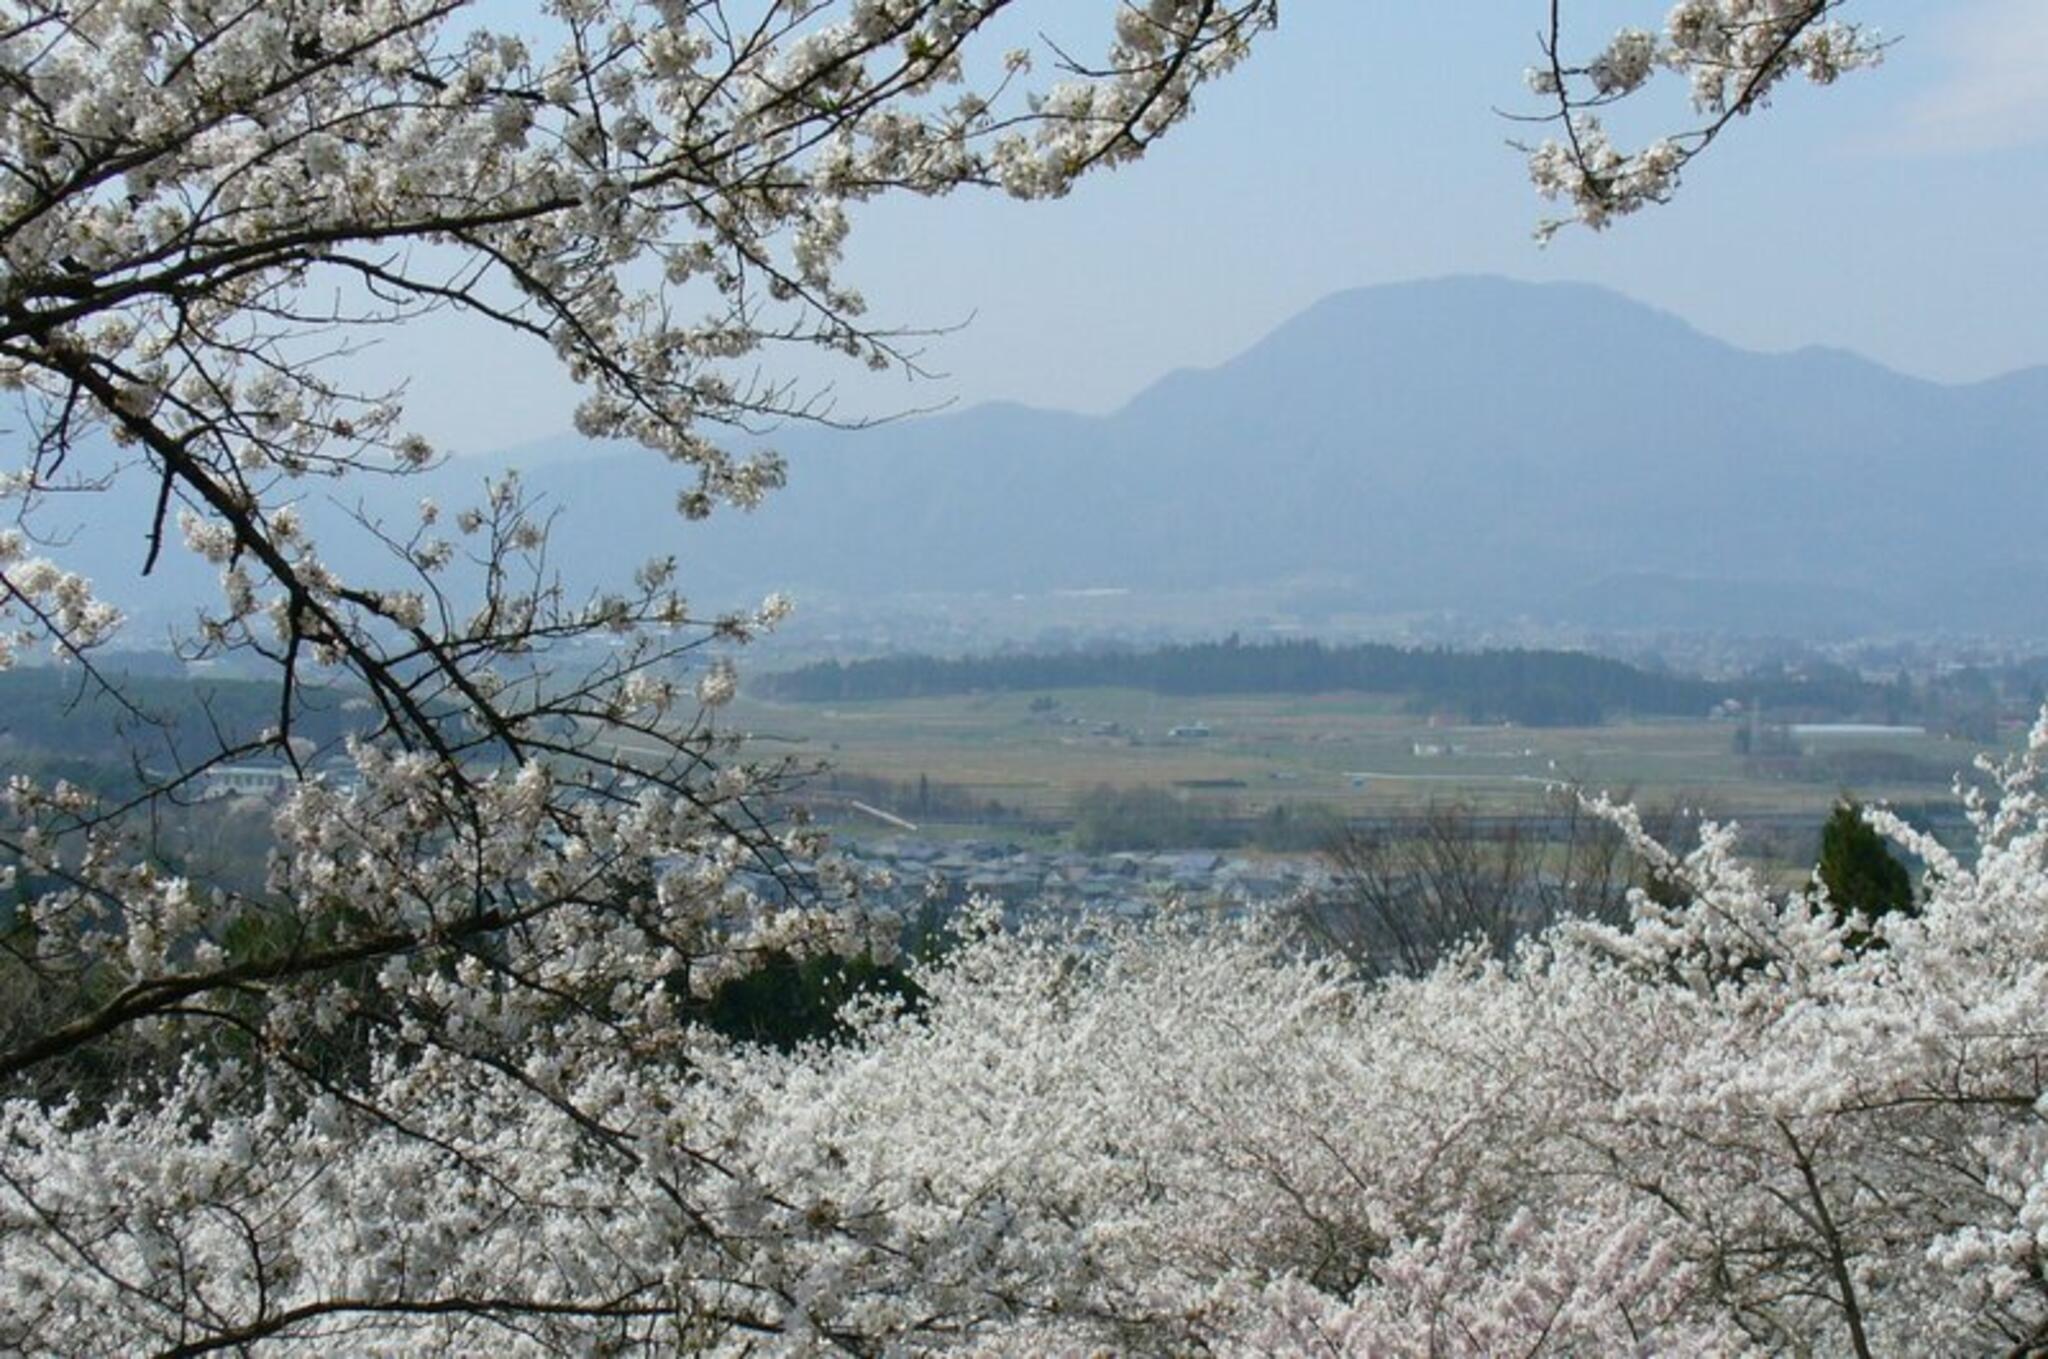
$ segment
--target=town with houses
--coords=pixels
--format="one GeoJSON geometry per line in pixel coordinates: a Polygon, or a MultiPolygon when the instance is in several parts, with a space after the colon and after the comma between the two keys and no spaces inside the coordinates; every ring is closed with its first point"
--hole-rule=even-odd
{"type": "MultiPolygon", "coordinates": [[[[1173,905],[1228,914],[1273,908],[1330,885],[1328,869],[1308,855],[1245,855],[1208,850],[1128,851],[1094,854],[987,839],[937,840],[900,836],[841,844],[838,853],[871,885],[863,888],[866,899],[911,919],[927,909],[945,914],[976,898],[1000,904],[1007,924],[1031,919],[1066,918],[1078,923],[1105,918],[1139,919],[1173,905]]],[[[775,887],[764,874],[749,885],[766,895],[775,887]]]]}

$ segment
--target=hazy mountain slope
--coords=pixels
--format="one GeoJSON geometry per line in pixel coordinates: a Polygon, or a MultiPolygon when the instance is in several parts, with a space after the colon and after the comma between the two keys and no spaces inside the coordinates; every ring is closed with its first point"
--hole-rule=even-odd
{"type": "MultiPolygon", "coordinates": [[[[566,458],[555,443],[519,451],[530,486],[560,508],[556,558],[584,578],[611,577],[652,552],[675,552],[694,591],[722,603],[779,586],[852,598],[916,591],[1033,591],[1107,585],[1180,590],[1301,577],[1342,580],[1361,607],[1527,611],[1596,621],[1789,629],[1831,618],[1854,627],[2048,625],[2048,608],[1997,585],[2048,571],[2048,541],[2041,535],[2048,370],[1955,388],[1911,379],[1841,351],[1751,354],[1702,335],[1677,319],[1593,287],[1462,278],[1358,290],[1327,298],[1220,368],[1173,374],[1100,419],[995,405],[853,433],[787,431],[792,484],[760,511],[686,526],[672,511],[677,474],[635,451],[566,458]]],[[[455,462],[436,477],[435,493],[451,503],[500,459],[455,462]]]]}
{"type": "MultiPolygon", "coordinates": [[[[1026,590],[1101,585],[1183,589],[1315,573],[1350,577],[1364,599],[1387,606],[1559,608],[1633,579],[1738,580],[1761,601],[1777,583],[1833,587],[1804,595],[1822,612],[1847,592],[1929,622],[1951,583],[2046,560],[2039,529],[2048,375],[2031,373],[1961,388],[1921,382],[1834,350],[1768,356],[1732,349],[1670,317],[1595,288],[1457,279],[1349,292],[1323,301],[1220,369],[1175,374],[1100,420],[996,406],[844,436],[803,431],[788,438],[793,485],[760,514],[709,527],[693,553],[706,580],[776,581],[837,591],[1026,590]]],[[[558,493],[601,499],[604,520],[664,511],[646,465],[617,459],[579,466],[558,493]]],[[[1682,622],[1683,604],[1653,617],[1682,622]]]]}

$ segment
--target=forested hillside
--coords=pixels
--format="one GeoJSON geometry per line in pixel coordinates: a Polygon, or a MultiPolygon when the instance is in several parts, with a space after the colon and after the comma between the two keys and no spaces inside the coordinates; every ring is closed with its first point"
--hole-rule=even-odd
{"type": "MultiPolygon", "coordinates": [[[[124,796],[143,786],[147,772],[182,768],[201,754],[263,745],[262,736],[279,722],[282,688],[277,682],[233,679],[188,679],[181,673],[138,673],[123,671],[124,658],[116,656],[99,673],[119,677],[124,689],[119,698],[72,667],[37,667],[0,670],[0,751],[9,773],[61,778],[100,795],[124,796]]],[[[293,734],[315,749],[333,747],[347,731],[369,726],[367,713],[348,707],[355,693],[308,686],[293,713],[293,734]]],[[[161,658],[136,657],[138,668],[161,658]]]]}

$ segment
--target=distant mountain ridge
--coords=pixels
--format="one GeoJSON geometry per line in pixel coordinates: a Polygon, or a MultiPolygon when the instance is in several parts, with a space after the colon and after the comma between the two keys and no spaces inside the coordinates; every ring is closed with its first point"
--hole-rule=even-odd
{"type": "MultiPolygon", "coordinates": [[[[553,557],[591,580],[616,579],[649,554],[675,552],[692,593],[731,600],[773,588],[870,600],[912,593],[1033,592],[1111,586],[1141,591],[1196,591],[1255,582],[1316,581],[1318,595],[1360,610],[1438,609],[1625,626],[1801,631],[1818,626],[2047,633],[2048,368],[1955,387],[1904,376],[1842,350],[1750,353],[1704,335],[1677,318],[1596,287],[1465,277],[1360,289],[1327,297],[1220,367],[1171,373],[1110,415],[1092,417],[997,404],[850,433],[802,427],[784,432],[791,484],[758,511],[686,526],[673,512],[677,470],[638,450],[559,458],[555,440],[520,451],[528,486],[558,507],[553,557]]],[[[503,458],[456,460],[423,487],[394,486],[407,505],[426,489],[452,503],[503,458]]]]}

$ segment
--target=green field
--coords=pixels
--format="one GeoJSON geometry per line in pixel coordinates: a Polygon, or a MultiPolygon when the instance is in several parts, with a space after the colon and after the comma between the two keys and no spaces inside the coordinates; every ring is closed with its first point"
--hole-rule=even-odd
{"type": "Polygon", "coordinates": [[[1945,800],[1953,774],[1968,768],[1980,747],[1928,734],[1809,735],[1799,738],[1800,756],[1754,763],[1734,752],[1735,723],[1689,719],[1622,722],[1588,729],[1446,725],[1415,715],[1396,696],[1351,694],[1179,698],[1129,690],[1063,690],[1053,694],[1009,693],[814,705],[741,700],[723,721],[760,738],[760,753],[821,760],[846,773],[913,785],[921,777],[1034,814],[1060,816],[1079,793],[1100,785],[1166,787],[1241,814],[1257,814],[1281,802],[1352,815],[1397,813],[1434,798],[1456,797],[1503,811],[1532,806],[1553,782],[1568,780],[1657,802],[1678,798],[1721,815],[1822,813],[1845,787],[1866,799],[1913,803],[1945,800]],[[1200,724],[1209,735],[1168,734],[1200,724]]]}

